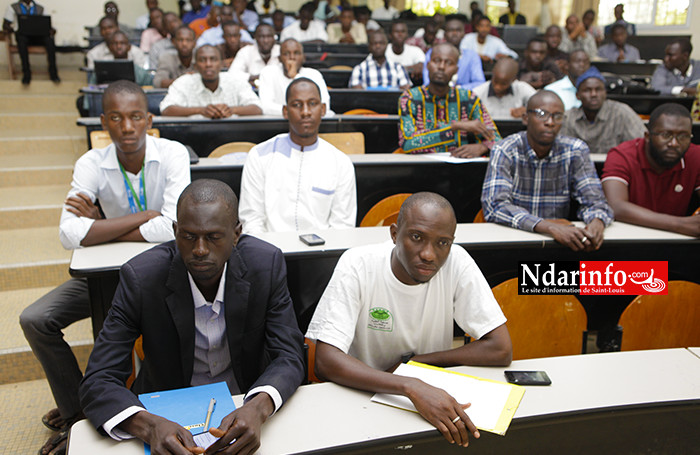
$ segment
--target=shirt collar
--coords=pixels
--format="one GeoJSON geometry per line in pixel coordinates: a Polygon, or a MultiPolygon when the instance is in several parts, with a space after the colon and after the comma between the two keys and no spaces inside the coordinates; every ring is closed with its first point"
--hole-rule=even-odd
{"type": "Polygon", "coordinates": [[[217,88],[213,92],[211,91],[205,86],[200,73],[197,73],[196,76],[200,86],[200,93],[208,93],[217,94],[221,92],[222,90],[221,86],[222,84],[222,74],[220,71],[219,76],[219,82],[217,88]]]}
{"type": "MultiPolygon", "coordinates": [[[[286,140],[287,142],[289,147],[294,150],[301,151],[301,146],[295,143],[291,140],[291,136],[287,133],[286,140]]],[[[318,149],[319,143],[318,136],[314,144],[308,146],[304,146],[304,150],[302,151],[306,152],[313,151],[318,149]]]]}
{"type": "MultiPolygon", "coordinates": [[[[493,89],[493,86],[491,82],[489,82],[489,85],[487,97],[498,97],[493,89]]],[[[512,85],[510,85],[503,96],[510,95],[514,95],[514,91],[513,90],[512,85]]]]}
{"type": "Polygon", "coordinates": [[[689,65],[686,72],[682,73],[679,69],[675,68],[673,70],[673,74],[678,75],[676,76],[688,77],[692,74],[693,68],[693,66],[692,61],[689,61],[689,65]]]}
{"type": "Polygon", "coordinates": [[[224,304],[224,294],[226,277],[227,267],[227,263],[225,263],[215,298],[213,302],[207,302],[203,295],[197,286],[189,271],[187,272],[192,294],[195,309],[208,305],[212,305],[212,309],[215,313],[219,314],[220,304],[224,304]]]}
{"type": "MultiPolygon", "coordinates": [[[[117,158],[116,147],[112,142],[107,148],[107,152],[106,156],[99,166],[104,169],[119,169],[119,163],[117,158]]],[[[157,154],[157,151],[154,142],[154,138],[146,134],[146,151],[144,161],[145,163],[152,162],[160,162],[160,158],[157,154]]]]}

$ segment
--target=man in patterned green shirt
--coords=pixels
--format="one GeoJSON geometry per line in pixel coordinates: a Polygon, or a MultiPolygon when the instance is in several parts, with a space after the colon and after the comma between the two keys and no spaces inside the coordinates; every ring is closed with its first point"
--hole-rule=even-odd
{"type": "Polygon", "coordinates": [[[399,144],[406,153],[422,153],[449,152],[454,156],[467,158],[481,156],[487,153],[496,141],[501,139],[500,133],[478,97],[469,90],[448,85],[458,70],[459,50],[449,43],[443,43],[434,47],[430,60],[427,65],[430,82],[428,86],[416,87],[404,92],[399,101],[399,113],[401,117],[399,128],[399,144]]]}

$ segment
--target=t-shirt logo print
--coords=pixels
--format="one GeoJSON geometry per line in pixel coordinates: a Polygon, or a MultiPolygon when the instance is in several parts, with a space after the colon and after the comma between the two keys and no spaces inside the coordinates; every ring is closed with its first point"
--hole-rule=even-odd
{"type": "Polygon", "coordinates": [[[379,307],[369,309],[369,315],[368,328],[370,329],[389,332],[393,332],[393,315],[387,309],[379,307]]]}

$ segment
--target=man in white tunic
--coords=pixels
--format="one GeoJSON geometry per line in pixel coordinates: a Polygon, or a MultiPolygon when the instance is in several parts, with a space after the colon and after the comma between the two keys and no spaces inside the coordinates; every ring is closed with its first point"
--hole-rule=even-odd
{"type": "Polygon", "coordinates": [[[283,108],[283,116],[289,120],[290,132],[278,135],[267,141],[259,144],[250,151],[243,170],[239,213],[244,233],[254,235],[262,232],[277,231],[304,231],[324,229],[354,228],[356,219],[356,194],[354,168],[349,158],[330,144],[318,137],[318,130],[326,108],[322,102],[319,88],[311,79],[299,78],[289,84],[286,94],[286,104],[283,108]]]}
{"type": "Polygon", "coordinates": [[[396,223],[390,226],[391,242],[354,248],[344,252],[311,320],[306,336],[316,342],[315,372],[321,378],[363,390],[404,395],[411,400],[421,415],[438,429],[449,442],[467,446],[469,432],[479,438],[478,432],[464,411],[468,404],[456,402],[450,395],[419,380],[390,374],[402,362],[410,360],[443,367],[459,365],[507,365],[511,362],[512,348],[504,316],[477,265],[462,247],[453,245],[456,222],[454,211],[448,201],[435,193],[416,193],[407,199],[402,206],[396,223]],[[453,320],[476,341],[452,349],[453,320]]]}

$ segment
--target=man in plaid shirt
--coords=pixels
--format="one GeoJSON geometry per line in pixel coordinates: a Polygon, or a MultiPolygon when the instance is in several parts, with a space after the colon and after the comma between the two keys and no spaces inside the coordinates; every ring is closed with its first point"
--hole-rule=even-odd
{"type": "Polygon", "coordinates": [[[602,245],[604,228],[613,221],[613,213],[604,196],[599,178],[590,159],[588,146],[581,140],[564,136],[557,136],[564,118],[564,109],[562,101],[554,92],[540,91],[530,98],[524,119],[528,130],[508,136],[493,148],[484,182],[481,200],[486,221],[550,235],[558,242],[576,251],[595,251],[602,245]],[[580,204],[576,215],[587,224],[583,229],[570,224],[562,224],[553,219],[567,218],[570,210],[570,201],[572,197],[580,204]]]}
{"type": "Polygon", "coordinates": [[[454,44],[442,43],[433,47],[427,67],[430,81],[427,86],[413,88],[403,93],[399,100],[399,144],[406,153],[423,153],[448,152],[457,157],[478,157],[488,152],[496,141],[501,139],[499,132],[487,111],[482,105],[480,99],[467,89],[458,87],[450,87],[449,83],[457,71],[460,54],[454,44]]]}
{"type": "Polygon", "coordinates": [[[388,45],[388,41],[386,35],[382,29],[369,34],[369,49],[370,53],[364,61],[354,67],[352,73],[349,83],[349,87],[354,89],[381,88],[389,88],[405,90],[411,87],[410,79],[406,71],[401,64],[389,61],[385,58],[385,53],[388,45]]]}

